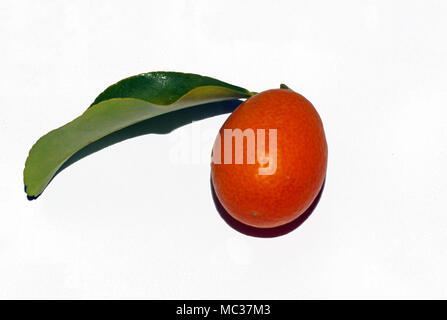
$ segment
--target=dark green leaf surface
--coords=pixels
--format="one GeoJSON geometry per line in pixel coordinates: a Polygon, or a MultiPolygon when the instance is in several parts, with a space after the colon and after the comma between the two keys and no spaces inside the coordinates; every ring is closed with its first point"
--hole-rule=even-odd
{"type": "Polygon", "coordinates": [[[189,74],[174,72],[150,72],[125,79],[108,88],[96,98],[93,104],[80,116],[69,123],[51,132],[39,139],[31,149],[25,165],[24,176],[25,190],[29,199],[34,199],[40,195],[62,165],[79,150],[107,135],[134,124],[162,114],[193,106],[212,102],[250,97],[253,93],[241,88],[215,79],[194,74],[189,74]]]}

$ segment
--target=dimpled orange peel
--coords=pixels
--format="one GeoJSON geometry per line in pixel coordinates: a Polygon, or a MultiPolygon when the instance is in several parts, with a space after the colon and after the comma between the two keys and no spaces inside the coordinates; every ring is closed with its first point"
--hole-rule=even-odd
{"type": "Polygon", "coordinates": [[[297,218],[310,206],[322,187],[326,173],[328,150],[323,125],[319,115],[313,105],[301,95],[287,88],[267,90],[251,97],[239,106],[229,117],[220,130],[213,149],[213,160],[211,166],[211,176],[215,192],[222,205],[231,216],[244,224],[260,228],[270,228],[283,225],[297,218]],[[239,155],[237,151],[243,152],[243,158],[239,155]],[[238,140],[244,142],[238,146],[238,140]],[[242,138],[236,138],[242,134],[242,138]]]}

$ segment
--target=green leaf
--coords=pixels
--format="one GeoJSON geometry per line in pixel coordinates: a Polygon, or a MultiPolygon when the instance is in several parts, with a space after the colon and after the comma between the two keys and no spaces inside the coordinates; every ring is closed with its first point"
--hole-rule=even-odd
{"type": "Polygon", "coordinates": [[[213,102],[250,97],[253,93],[245,89],[208,77],[192,74],[173,72],[149,72],[125,79],[111,86],[98,96],[93,103],[82,115],[65,125],[48,133],[37,141],[30,151],[25,165],[24,174],[25,191],[30,200],[37,198],[43,191],[63,164],[78,151],[90,144],[114,132],[139,122],[159,115],[197,105],[213,102]]]}

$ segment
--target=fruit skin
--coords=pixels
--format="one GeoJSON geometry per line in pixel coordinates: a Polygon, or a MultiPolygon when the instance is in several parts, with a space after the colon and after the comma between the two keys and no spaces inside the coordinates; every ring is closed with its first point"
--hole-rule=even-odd
{"type": "MultiPolygon", "coordinates": [[[[272,89],[258,94],[250,98],[240,105],[230,116],[223,125],[219,132],[221,140],[221,151],[224,155],[224,129],[243,129],[266,129],[266,155],[268,155],[268,129],[277,129],[277,168],[273,175],[260,175],[258,170],[261,165],[256,159],[256,164],[246,164],[247,144],[244,137],[244,164],[234,164],[234,153],[232,164],[216,163],[212,160],[211,169],[211,177],[216,194],[222,205],[230,215],[242,223],[259,228],[271,228],[285,224],[297,218],[310,206],[321,188],[326,175],[327,161],[327,145],[322,121],[312,104],[304,96],[287,89],[272,89]]],[[[219,134],[213,148],[218,148],[219,134]]]]}

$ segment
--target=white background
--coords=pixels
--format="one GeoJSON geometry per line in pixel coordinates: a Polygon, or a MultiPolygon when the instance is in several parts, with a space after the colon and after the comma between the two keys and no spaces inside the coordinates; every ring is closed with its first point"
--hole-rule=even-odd
{"type": "MultiPolygon", "coordinates": [[[[64,1],[0,1],[0,298],[415,298],[447,298],[447,40],[447,1],[64,1]],[[282,81],[314,103],[324,122],[329,148],[329,160],[326,186],[319,205],[307,221],[292,233],[271,239],[249,237],[230,228],[218,214],[211,199],[208,163],[175,163],[171,153],[179,137],[191,137],[194,126],[187,125],[168,135],[145,135],[112,146],[79,161],[57,176],[38,200],[29,203],[23,191],[22,172],[29,149],[39,137],[78,116],[105,87],[129,75],[160,70],[191,72],[214,77],[256,91],[278,87],[282,81]]],[[[200,121],[201,145],[208,154],[214,136],[228,114],[200,121]]]]}

